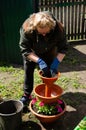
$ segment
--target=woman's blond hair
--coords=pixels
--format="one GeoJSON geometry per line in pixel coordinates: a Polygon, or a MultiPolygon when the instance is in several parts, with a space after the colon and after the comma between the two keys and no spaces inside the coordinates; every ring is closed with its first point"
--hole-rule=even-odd
{"type": "Polygon", "coordinates": [[[54,28],[56,24],[56,21],[47,13],[43,12],[40,12],[32,14],[24,23],[23,26],[25,32],[33,32],[33,30],[34,30],[38,27],[42,28],[47,27],[51,28],[50,29],[50,30],[54,28]]]}

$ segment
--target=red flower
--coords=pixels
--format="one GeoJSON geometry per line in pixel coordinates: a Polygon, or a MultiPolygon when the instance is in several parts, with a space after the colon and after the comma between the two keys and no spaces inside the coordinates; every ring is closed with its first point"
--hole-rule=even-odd
{"type": "Polygon", "coordinates": [[[60,114],[62,111],[63,111],[61,107],[62,106],[56,106],[57,109],[60,114]]]}
{"type": "Polygon", "coordinates": [[[44,103],[42,102],[41,101],[39,105],[41,106],[44,106],[44,103]]]}
{"type": "Polygon", "coordinates": [[[62,104],[63,102],[61,100],[57,100],[58,104],[62,104]]]}
{"type": "Polygon", "coordinates": [[[37,100],[35,97],[32,101],[32,104],[35,104],[37,100]]]}

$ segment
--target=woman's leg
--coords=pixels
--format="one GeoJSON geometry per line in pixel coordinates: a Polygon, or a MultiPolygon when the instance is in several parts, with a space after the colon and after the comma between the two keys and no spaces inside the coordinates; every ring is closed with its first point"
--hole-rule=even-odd
{"type": "Polygon", "coordinates": [[[24,78],[24,94],[28,95],[29,97],[33,89],[34,75],[35,64],[36,65],[34,62],[26,61],[25,59],[24,64],[24,69],[25,73],[24,78]]]}
{"type": "Polygon", "coordinates": [[[30,95],[33,89],[34,75],[35,64],[36,65],[34,62],[29,62],[31,61],[24,60],[24,72],[25,70],[24,79],[24,89],[23,87],[24,91],[24,94],[21,99],[21,101],[22,101],[25,106],[30,100],[29,97],[30,99],[30,95]]]}

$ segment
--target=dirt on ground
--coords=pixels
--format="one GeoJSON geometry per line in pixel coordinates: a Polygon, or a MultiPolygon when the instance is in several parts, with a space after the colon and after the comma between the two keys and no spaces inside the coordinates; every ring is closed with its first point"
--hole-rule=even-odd
{"type": "MultiPolygon", "coordinates": [[[[23,118],[23,127],[21,127],[25,130],[57,130],[74,130],[74,129],[77,125],[83,118],[85,115],[86,117],[86,86],[85,88],[75,89],[71,88],[71,85],[70,88],[69,88],[63,93],[62,97],[66,103],[66,112],[58,119],[54,122],[47,124],[49,123],[42,124],[31,112],[23,115],[22,120],[23,118]]],[[[69,64],[65,62],[65,63],[63,62],[60,66],[59,71],[60,69],[61,74],[67,76],[72,77],[75,71],[80,78],[79,82],[85,85],[86,85],[86,43],[84,44],[81,43],[81,44],[70,45],[69,48],[69,52],[67,58],[69,61],[70,62],[69,64]],[[74,62],[78,61],[78,64],[75,63],[74,65],[70,63],[74,60],[74,62]]]]}

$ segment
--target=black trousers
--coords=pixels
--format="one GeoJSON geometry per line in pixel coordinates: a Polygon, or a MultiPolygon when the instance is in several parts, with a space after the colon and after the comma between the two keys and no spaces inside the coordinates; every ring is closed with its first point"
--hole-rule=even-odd
{"type": "Polygon", "coordinates": [[[24,93],[29,96],[30,96],[31,93],[33,89],[33,85],[34,81],[33,83],[34,79],[34,71],[36,64],[37,63],[35,63],[31,61],[32,62],[25,60],[24,61],[24,72],[25,70],[24,79],[24,93]]]}
{"type": "MultiPolygon", "coordinates": [[[[29,96],[30,96],[31,93],[33,89],[34,79],[34,71],[36,67],[37,64],[33,62],[28,60],[25,58],[24,59],[24,69],[25,73],[24,78],[24,93],[29,96]]],[[[56,54],[54,49],[53,51],[52,51],[39,55],[38,56],[44,60],[48,66],[49,68],[56,54]]]]}

